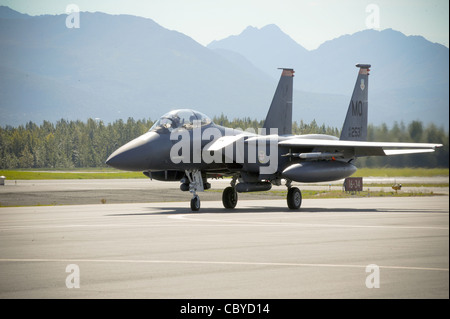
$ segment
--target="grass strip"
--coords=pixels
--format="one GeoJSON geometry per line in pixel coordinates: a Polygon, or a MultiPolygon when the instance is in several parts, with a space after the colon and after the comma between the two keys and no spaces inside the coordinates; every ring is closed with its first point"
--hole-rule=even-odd
{"type": "Polygon", "coordinates": [[[126,172],[122,171],[112,172],[89,172],[77,171],[73,172],[43,171],[29,171],[7,170],[1,170],[0,173],[1,176],[5,176],[9,180],[54,180],[77,179],[125,179],[144,178],[148,178],[141,172],[126,172]]]}
{"type": "MultiPolygon", "coordinates": [[[[0,170],[0,176],[4,176],[9,180],[43,180],[66,179],[120,179],[143,178],[148,178],[140,172],[131,172],[116,170],[108,168],[87,168],[83,169],[78,168],[65,171],[61,169],[28,169],[6,170],[0,170]]],[[[445,168],[434,168],[430,169],[416,168],[361,168],[351,177],[422,177],[445,176],[449,176],[449,169],[445,168]]]]}

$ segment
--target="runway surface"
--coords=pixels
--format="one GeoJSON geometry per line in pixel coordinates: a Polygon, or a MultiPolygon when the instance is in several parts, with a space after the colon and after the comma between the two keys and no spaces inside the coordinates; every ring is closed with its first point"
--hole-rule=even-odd
{"type": "MultiPolygon", "coordinates": [[[[160,202],[189,201],[192,196],[189,192],[180,192],[180,182],[164,182],[146,179],[110,179],[96,180],[91,180],[6,180],[6,186],[0,186],[0,205],[5,206],[63,205],[98,204],[104,202],[110,204],[117,203],[148,202],[160,202]]],[[[417,177],[395,178],[382,178],[364,177],[364,185],[381,184],[391,185],[395,183],[412,184],[419,185],[415,187],[403,187],[401,192],[417,192],[449,195],[449,187],[440,187],[439,185],[448,185],[449,177],[417,177]],[[427,185],[426,188],[420,185],[427,185]]],[[[217,180],[208,179],[212,186],[211,190],[200,194],[202,201],[212,200],[216,201],[221,200],[223,189],[229,185],[230,179],[217,180]]],[[[326,191],[331,190],[342,190],[343,181],[312,184],[302,183],[292,183],[302,190],[326,191]]],[[[250,200],[281,199],[279,195],[268,192],[261,193],[239,193],[239,199],[250,200]]],[[[386,192],[393,191],[391,187],[370,187],[372,191],[382,190],[386,192]]],[[[286,191],[285,185],[273,186],[272,190],[286,191]]],[[[365,186],[365,190],[370,186],[365,186]]]]}
{"type": "Polygon", "coordinates": [[[284,200],[239,201],[237,210],[225,210],[219,201],[203,201],[201,212],[191,213],[187,202],[181,202],[0,208],[0,298],[353,298],[449,298],[449,196],[392,198],[317,199],[304,200],[301,211],[289,211],[284,200]],[[379,288],[368,288],[376,283],[378,278],[379,288]],[[77,282],[79,277],[79,288],[72,288],[77,282]]]}

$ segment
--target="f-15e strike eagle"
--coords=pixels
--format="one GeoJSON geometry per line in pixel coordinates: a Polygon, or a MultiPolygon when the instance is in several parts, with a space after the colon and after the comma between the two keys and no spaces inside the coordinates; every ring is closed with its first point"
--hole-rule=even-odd
{"type": "Polygon", "coordinates": [[[292,102],[294,69],[284,68],[263,126],[258,132],[227,128],[213,123],[209,117],[197,111],[188,109],[173,110],[164,115],[145,133],[116,150],[107,160],[106,164],[118,169],[133,171],[141,171],[152,179],[167,181],[181,181],[180,190],[192,192],[191,207],[192,211],[198,211],[200,207],[200,200],[197,194],[211,187],[208,178],[231,177],[230,186],[224,189],[222,199],[224,207],[230,209],[234,208],[238,201],[238,193],[270,190],[273,185],[281,185],[283,181],[288,189],[287,204],[290,209],[299,209],[302,202],[301,191],[296,187],[292,187],[292,182],[319,182],[339,180],[351,176],[357,169],[353,163],[356,158],[366,156],[380,156],[432,152],[442,144],[411,143],[367,142],[368,100],[368,81],[370,64],[356,64],[359,71],[342,130],[340,138],[322,134],[292,135],[292,102]]]}

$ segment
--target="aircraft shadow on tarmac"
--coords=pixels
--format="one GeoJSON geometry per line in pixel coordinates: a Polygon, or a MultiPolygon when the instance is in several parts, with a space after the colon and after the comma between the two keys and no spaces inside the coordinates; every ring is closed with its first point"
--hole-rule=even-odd
{"type": "Polygon", "coordinates": [[[109,214],[106,216],[123,216],[168,215],[183,215],[188,214],[193,215],[216,214],[241,214],[264,213],[287,213],[291,214],[304,213],[316,214],[325,213],[398,213],[425,213],[430,212],[430,210],[416,209],[382,209],[382,210],[374,208],[334,208],[312,207],[306,207],[299,210],[295,211],[282,207],[266,207],[254,206],[256,207],[237,208],[232,210],[223,208],[204,208],[204,210],[200,212],[193,212],[187,207],[148,207],[149,212],[135,212],[116,214],[109,214]]]}

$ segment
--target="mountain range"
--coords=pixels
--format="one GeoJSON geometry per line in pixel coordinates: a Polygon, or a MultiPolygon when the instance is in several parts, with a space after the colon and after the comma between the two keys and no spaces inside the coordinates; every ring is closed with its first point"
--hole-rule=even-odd
{"type": "MultiPolygon", "coordinates": [[[[370,121],[377,123],[383,122],[417,120],[438,123],[448,127],[449,83],[448,73],[449,69],[449,49],[442,45],[430,42],[420,36],[407,36],[390,28],[382,31],[366,30],[325,42],[315,50],[308,51],[285,34],[275,25],[269,25],[259,29],[250,26],[239,35],[210,43],[207,47],[214,50],[227,50],[239,53],[269,75],[275,79],[279,75],[275,72],[277,66],[289,66],[296,69],[295,88],[302,91],[329,94],[351,94],[354,84],[356,73],[353,67],[356,63],[368,63],[372,65],[369,92],[370,121]]],[[[323,105],[326,113],[333,112],[333,105],[323,105]]]]}
{"type": "Polygon", "coordinates": [[[67,15],[28,16],[5,7],[0,8],[0,125],[19,125],[31,121],[39,123],[45,120],[99,118],[106,122],[130,117],[155,119],[171,109],[180,108],[193,108],[211,116],[223,114],[232,117],[264,119],[271,101],[280,73],[277,67],[292,67],[296,70],[294,98],[294,120],[308,122],[314,119],[320,124],[341,127],[357,75],[356,63],[372,63],[369,99],[369,121],[375,124],[419,120],[448,128],[449,85],[448,80],[449,61],[448,48],[417,36],[407,36],[395,30],[367,30],[328,41],[315,50],[309,51],[296,42],[275,25],[269,25],[260,29],[248,27],[240,34],[203,46],[182,33],[164,28],[151,19],[126,15],[80,12],[80,28],[68,29],[65,22],[67,15]]]}

